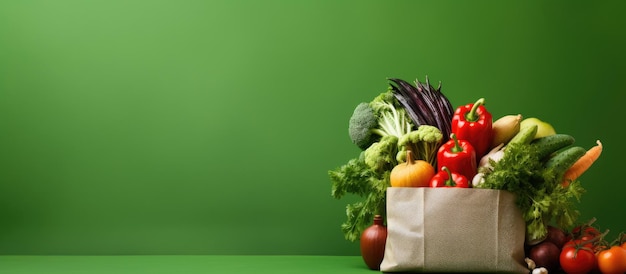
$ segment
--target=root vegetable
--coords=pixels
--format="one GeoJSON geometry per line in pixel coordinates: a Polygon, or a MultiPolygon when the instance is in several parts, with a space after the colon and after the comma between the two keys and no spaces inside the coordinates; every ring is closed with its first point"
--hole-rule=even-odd
{"type": "Polygon", "coordinates": [[[493,148],[501,144],[506,144],[519,132],[522,119],[521,113],[516,115],[506,115],[501,117],[493,122],[492,126],[493,136],[492,142],[490,147],[493,148]]]}
{"type": "Polygon", "coordinates": [[[556,270],[559,266],[560,255],[561,249],[556,246],[553,242],[544,241],[530,248],[530,253],[528,257],[534,261],[537,267],[544,267],[550,271],[556,270]]]}
{"type": "Polygon", "coordinates": [[[561,229],[557,227],[548,225],[550,226],[547,226],[547,236],[545,240],[554,243],[557,247],[562,248],[568,240],[568,238],[564,230],[561,229]]]}
{"type": "Polygon", "coordinates": [[[591,167],[594,162],[598,159],[602,152],[603,148],[602,143],[598,140],[596,140],[597,145],[587,150],[583,156],[581,157],[564,173],[562,185],[567,187],[571,181],[575,180],[591,167]]]}

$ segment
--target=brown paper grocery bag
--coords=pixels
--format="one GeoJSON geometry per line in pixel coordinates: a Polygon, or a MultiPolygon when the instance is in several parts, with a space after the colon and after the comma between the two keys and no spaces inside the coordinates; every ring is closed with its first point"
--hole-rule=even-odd
{"type": "Polygon", "coordinates": [[[510,192],[499,190],[463,188],[433,188],[389,187],[387,191],[387,227],[388,233],[384,258],[380,266],[381,272],[470,272],[529,273],[524,261],[525,223],[519,209],[515,204],[515,196],[510,192]]]}

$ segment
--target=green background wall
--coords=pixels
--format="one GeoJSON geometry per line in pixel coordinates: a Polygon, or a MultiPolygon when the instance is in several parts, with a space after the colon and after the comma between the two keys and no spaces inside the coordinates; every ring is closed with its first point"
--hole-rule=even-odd
{"type": "Polygon", "coordinates": [[[600,138],[606,148],[601,158],[581,179],[588,190],[579,206],[584,220],[596,216],[598,225],[616,231],[626,230],[623,171],[622,105],[625,101],[626,39],[623,1],[591,1],[577,3],[566,1],[168,1],[4,1],[0,2],[0,254],[303,254],[358,255],[358,244],[345,241],[338,226],[345,220],[345,205],[355,197],[338,200],[331,198],[327,172],[357,155],[358,150],[347,137],[347,122],[355,106],[387,89],[386,77],[443,81],[443,91],[456,107],[484,96],[494,117],[519,113],[550,121],[558,131],[575,136],[579,145],[590,147],[600,138]]]}

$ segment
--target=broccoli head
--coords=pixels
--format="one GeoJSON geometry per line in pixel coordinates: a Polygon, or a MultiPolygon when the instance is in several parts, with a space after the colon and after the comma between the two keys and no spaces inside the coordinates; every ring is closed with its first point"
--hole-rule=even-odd
{"type": "Polygon", "coordinates": [[[378,126],[378,120],[374,112],[369,103],[364,102],[357,105],[349,121],[349,135],[353,143],[357,145],[361,150],[367,149],[370,145],[378,140],[380,136],[375,134],[372,130],[378,126]]]}
{"type": "Polygon", "coordinates": [[[436,156],[443,139],[443,134],[437,127],[429,125],[420,125],[417,129],[405,134],[398,139],[398,151],[396,159],[400,162],[406,161],[406,151],[411,150],[416,159],[429,162],[431,165],[436,166],[436,156]]]}
{"type": "Polygon", "coordinates": [[[367,165],[373,170],[377,172],[382,172],[386,170],[391,170],[398,163],[396,157],[398,150],[398,138],[392,135],[388,135],[381,138],[380,141],[374,143],[368,148],[364,152],[364,160],[367,165]]]}
{"type": "Polygon", "coordinates": [[[363,102],[357,105],[349,121],[349,134],[352,141],[355,144],[362,150],[366,149],[375,142],[386,136],[391,135],[399,138],[412,130],[413,124],[405,109],[400,106],[392,91],[388,90],[380,94],[368,103],[363,102]]]}

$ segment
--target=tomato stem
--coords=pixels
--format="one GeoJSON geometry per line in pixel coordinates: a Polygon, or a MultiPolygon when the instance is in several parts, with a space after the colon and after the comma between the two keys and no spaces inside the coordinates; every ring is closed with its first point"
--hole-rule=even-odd
{"type": "Polygon", "coordinates": [[[619,233],[615,240],[613,240],[610,244],[610,246],[617,245],[623,245],[621,244],[626,243],[626,235],[623,231],[619,233]]]}
{"type": "Polygon", "coordinates": [[[586,222],[587,226],[591,226],[597,219],[598,218],[595,217],[591,218],[587,223],[586,222]]]}
{"type": "Polygon", "coordinates": [[[609,233],[609,229],[606,229],[605,232],[598,235],[593,238],[583,242],[587,244],[589,243],[592,243],[597,242],[604,239],[605,236],[609,233]]]}

